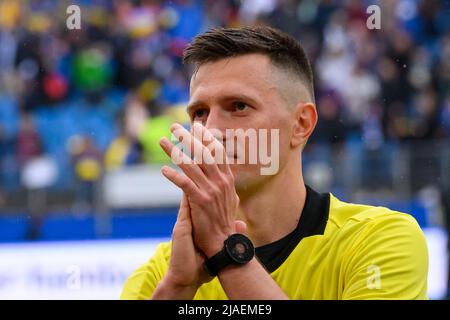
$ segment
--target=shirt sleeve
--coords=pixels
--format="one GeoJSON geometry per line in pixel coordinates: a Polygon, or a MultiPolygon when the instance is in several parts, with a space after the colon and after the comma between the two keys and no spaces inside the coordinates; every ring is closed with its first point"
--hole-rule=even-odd
{"type": "Polygon", "coordinates": [[[406,214],[394,213],[385,216],[376,218],[367,223],[348,252],[345,257],[345,271],[343,299],[354,299],[358,300],[369,299],[400,299],[404,300],[419,299],[426,299],[428,264],[428,253],[426,241],[422,231],[414,218],[406,214]]]}
{"type": "Polygon", "coordinates": [[[170,243],[161,243],[157,248],[154,255],[148,262],[144,264],[131,274],[126,281],[121,295],[120,299],[125,300],[149,300],[151,297],[157,285],[164,276],[167,271],[168,265],[168,260],[170,256],[170,243]]]}

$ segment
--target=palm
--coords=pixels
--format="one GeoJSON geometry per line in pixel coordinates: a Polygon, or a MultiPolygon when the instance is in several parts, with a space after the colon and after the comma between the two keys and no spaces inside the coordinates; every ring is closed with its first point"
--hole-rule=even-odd
{"type": "Polygon", "coordinates": [[[172,239],[172,251],[169,271],[172,277],[179,285],[188,286],[194,286],[198,287],[202,284],[211,280],[211,279],[203,269],[204,256],[197,249],[194,244],[192,233],[192,225],[190,217],[190,210],[189,205],[185,196],[184,195],[180,205],[180,210],[178,216],[173,232],[172,239]]]}

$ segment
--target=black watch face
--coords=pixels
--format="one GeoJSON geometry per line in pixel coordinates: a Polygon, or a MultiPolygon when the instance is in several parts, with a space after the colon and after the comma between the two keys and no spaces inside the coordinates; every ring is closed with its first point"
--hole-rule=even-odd
{"type": "Polygon", "coordinates": [[[225,247],[227,252],[233,261],[238,264],[244,264],[248,262],[253,258],[254,254],[254,247],[251,241],[245,236],[241,234],[232,234],[225,242],[225,247]]]}

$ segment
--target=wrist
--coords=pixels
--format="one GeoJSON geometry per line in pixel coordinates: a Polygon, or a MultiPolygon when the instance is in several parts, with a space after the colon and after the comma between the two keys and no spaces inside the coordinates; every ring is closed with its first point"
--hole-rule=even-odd
{"type": "Polygon", "coordinates": [[[255,264],[260,264],[256,258],[257,257],[253,257],[249,262],[243,265],[239,265],[231,264],[221,269],[217,275],[220,279],[221,278],[228,275],[229,274],[233,274],[237,271],[242,273],[245,269],[246,270],[254,268],[255,264]]]}
{"type": "Polygon", "coordinates": [[[199,287],[194,284],[184,284],[177,281],[175,277],[173,277],[168,273],[161,281],[158,285],[151,299],[159,300],[157,299],[171,299],[188,300],[193,299],[199,287]]]}
{"type": "Polygon", "coordinates": [[[223,241],[220,246],[220,244],[210,246],[209,248],[204,251],[204,253],[207,259],[209,259],[218,253],[222,250],[223,250],[224,244],[223,246],[223,241]]]}
{"type": "Polygon", "coordinates": [[[162,281],[166,287],[173,289],[182,290],[188,289],[197,290],[200,286],[202,284],[198,284],[195,282],[187,282],[179,277],[175,274],[171,273],[170,269],[162,280],[162,281]]]}
{"type": "Polygon", "coordinates": [[[207,273],[212,276],[216,276],[223,269],[229,266],[237,266],[241,267],[249,263],[254,258],[255,252],[253,244],[249,238],[242,234],[236,233],[231,235],[225,240],[222,248],[216,254],[212,254],[204,263],[204,268],[207,273]]]}
{"type": "Polygon", "coordinates": [[[237,232],[231,228],[229,231],[214,235],[214,237],[211,237],[208,242],[208,245],[202,250],[204,254],[207,258],[208,259],[215,255],[221,251],[223,250],[224,246],[225,240],[227,240],[229,236],[237,232]]]}
{"type": "Polygon", "coordinates": [[[215,240],[210,242],[208,246],[203,252],[207,258],[208,259],[212,257],[218,253],[223,250],[225,241],[232,233],[228,234],[230,235],[225,235],[221,237],[216,237],[216,239],[215,240]]]}

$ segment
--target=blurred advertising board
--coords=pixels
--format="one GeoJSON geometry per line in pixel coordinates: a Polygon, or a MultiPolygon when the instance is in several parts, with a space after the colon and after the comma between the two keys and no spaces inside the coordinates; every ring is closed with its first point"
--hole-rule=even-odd
{"type": "Polygon", "coordinates": [[[151,257],[158,243],[168,239],[153,239],[74,241],[0,244],[0,299],[85,299],[114,300],[119,299],[122,288],[127,277],[138,267],[151,257]]]}
{"type": "MultiPolygon", "coordinates": [[[[158,243],[169,240],[166,238],[154,238],[150,239],[116,240],[46,242],[0,244],[0,299],[82,299],[115,300],[119,298],[122,288],[127,277],[137,268],[151,257],[158,243]]],[[[428,295],[430,299],[439,299],[444,297],[446,291],[447,277],[447,237],[445,231],[439,228],[428,228],[424,230],[427,239],[429,251],[429,264],[428,295]]]]}

